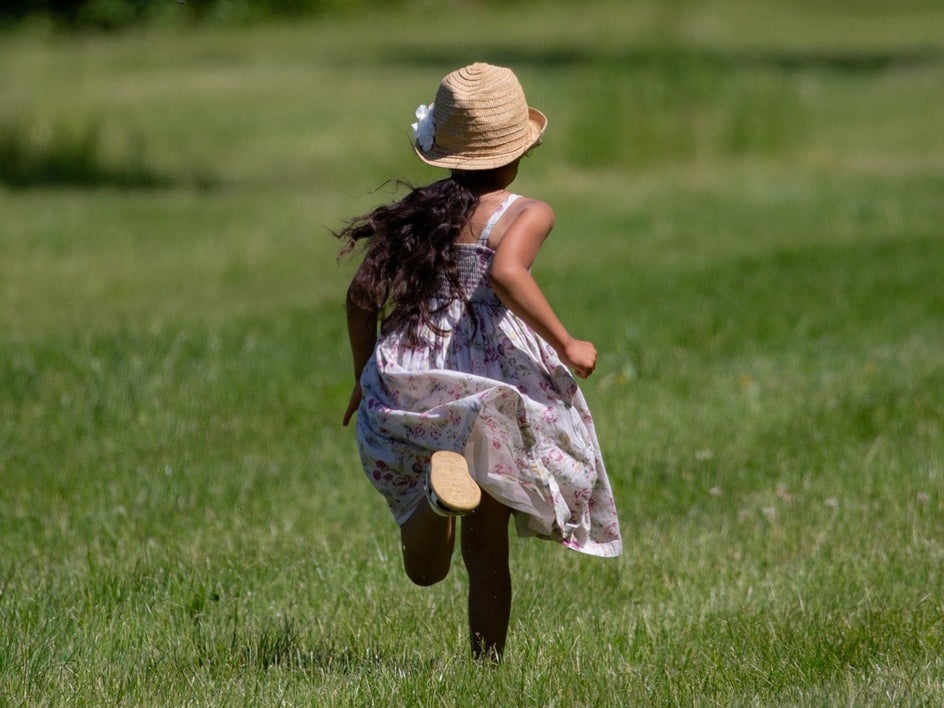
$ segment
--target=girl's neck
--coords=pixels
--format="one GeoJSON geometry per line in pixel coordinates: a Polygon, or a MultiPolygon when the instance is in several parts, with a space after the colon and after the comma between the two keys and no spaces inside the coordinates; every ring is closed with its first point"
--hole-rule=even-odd
{"type": "Polygon", "coordinates": [[[485,171],[471,171],[461,172],[455,171],[452,178],[459,180],[480,198],[492,194],[502,193],[514,180],[517,175],[518,160],[508,165],[485,171]]]}

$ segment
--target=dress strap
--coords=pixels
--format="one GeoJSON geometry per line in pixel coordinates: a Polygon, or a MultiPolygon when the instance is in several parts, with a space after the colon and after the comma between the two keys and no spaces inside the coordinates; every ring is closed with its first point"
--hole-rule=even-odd
{"type": "Polygon", "coordinates": [[[480,235],[478,241],[479,245],[485,245],[494,227],[504,213],[511,204],[521,196],[517,194],[509,194],[490,217],[487,222],[480,235]]]}

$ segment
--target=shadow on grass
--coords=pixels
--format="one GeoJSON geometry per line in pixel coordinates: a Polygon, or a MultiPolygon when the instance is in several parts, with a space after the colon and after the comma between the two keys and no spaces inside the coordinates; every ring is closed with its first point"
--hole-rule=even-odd
{"type": "MultiPolygon", "coordinates": [[[[911,68],[944,63],[944,51],[933,47],[872,51],[814,49],[808,50],[725,50],[703,47],[689,47],[655,44],[614,51],[588,51],[581,49],[553,48],[547,49],[495,46],[489,53],[488,61],[511,66],[568,67],[579,65],[611,65],[626,69],[683,63],[734,70],[741,69],[764,69],[785,72],[812,70],[828,70],[849,73],[871,73],[897,68],[911,68]]],[[[406,65],[437,66],[452,65],[468,51],[463,46],[455,49],[435,48],[423,49],[412,46],[396,46],[384,60],[406,65]]]]}
{"type": "Polygon", "coordinates": [[[316,634],[300,626],[293,617],[283,616],[264,618],[242,618],[236,606],[225,620],[225,626],[215,623],[191,606],[188,610],[193,624],[193,639],[199,666],[232,671],[254,670],[264,672],[276,667],[307,674],[328,675],[354,675],[366,672],[387,672],[404,675],[430,672],[436,663],[434,659],[405,654],[389,654],[374,646],[342,646],[333,638],[316,634]]]}
{"type": "Polygon", "coordinates": [[[110,187],[129,190],[165,188],[180,186],[208,189],[216,185],[216,180],[206,175],[176,176],[158,170],[147,164],[143,140],[137,139],[121,159],[107,159],[103,153],[99,125],[93,122],[83,126],[57,125],[45,140],[38,140],[31,135],[32,131],[21,122],[9,121],[0,125],[0,184],[15,189],[24,189],[48,187],[70,187],[89,188],[110,187]]]}

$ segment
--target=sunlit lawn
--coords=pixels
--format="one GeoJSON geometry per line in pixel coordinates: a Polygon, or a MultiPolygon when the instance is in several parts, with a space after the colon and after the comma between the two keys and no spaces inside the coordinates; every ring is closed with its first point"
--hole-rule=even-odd
{"type": "Polygon", "coordinates": [[[0,35],[0,498],[0,703],[507,705],[940,703],[944,697],[942,574],[944,527],[944,247],[944,10],[916,0],[907,4],[778,4],[621,2],[470,4],[256,27],[155,28],[122,35],[61,37],[34,28],[0,35]],[[338,424],[351,382],[341,303],[353,262],[338,263],[331,228],[396,193],[389,177],[423,183],[438,176],[411,157],[407,133],[416,104],[430,100],[442,73],[478,58],[511,65],[551,122],[545,143],[523,166],[517,190],[549,200],[558,223],[534,270],[571,330],[595,341],[602,354],[598,372],[585,384],[621,510],[626,553],[616,562],[586,558],[534,540],[513,542],[514,607],[507,662],[487,672],[467,659],[463,565],[435,589],[413,588],[400,568],[397,529],[359,469],[351,432],[338,424]]]}

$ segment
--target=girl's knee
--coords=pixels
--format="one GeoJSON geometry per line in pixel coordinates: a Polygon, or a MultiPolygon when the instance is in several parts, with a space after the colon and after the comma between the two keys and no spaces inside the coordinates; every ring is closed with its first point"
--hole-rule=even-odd
{"type": "Polygon", "coordinates": [[[401,547],[404,570],[413,583],[420,586],[429,586],[438,583],[448,575],[455,541],[455,527],[451,520],[434,515],[428,505],[422,504],[410,518],[401,527],[401,547]]]}
{"type": "Polygon", "coordinates": [[[447,577],[449,570],[449,566],[440,567],[410,563],[405,557],[404,562],[404,568],[409,579],[416,585],[423,587],[435,585],[447,577]]]}

